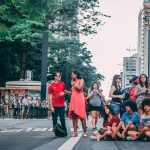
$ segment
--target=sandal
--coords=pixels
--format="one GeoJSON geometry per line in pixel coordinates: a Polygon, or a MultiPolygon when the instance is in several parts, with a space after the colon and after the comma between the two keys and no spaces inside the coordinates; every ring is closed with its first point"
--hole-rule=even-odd
{"type": "Polygon", "coordinates": [[[70,136],[73,137],[78,137],[78,133],[76,132],[75,132],[70,136]]]}

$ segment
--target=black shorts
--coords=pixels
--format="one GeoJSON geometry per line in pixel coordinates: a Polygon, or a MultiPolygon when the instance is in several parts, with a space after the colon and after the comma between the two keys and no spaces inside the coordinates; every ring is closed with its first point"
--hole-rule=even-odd
{"type": "Polygon", "coordinates": [[[89,112],[93,111],[97,111],[101,112],[101,106],[94,106],[90,104],[88,106],[88,110],[89,112]]]}

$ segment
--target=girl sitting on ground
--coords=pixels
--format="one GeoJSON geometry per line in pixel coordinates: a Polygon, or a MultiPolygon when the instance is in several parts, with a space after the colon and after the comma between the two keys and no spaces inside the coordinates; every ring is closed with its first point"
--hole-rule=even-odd
{"type": "Polygon", "coordinates": [[[91,136],[91,139],[97,139],[97,141],[101,140],[102,139],[106,139],[104,138],[110,137],[114,138],[113,133],[115,130],[120,121],[120,120],[116,114],[115,113],[113,109],[110,105],[105,105],[104,108],[104,119],[103,126],[98,130],[93,132],[93,135],[95,136],[91,136]]]}

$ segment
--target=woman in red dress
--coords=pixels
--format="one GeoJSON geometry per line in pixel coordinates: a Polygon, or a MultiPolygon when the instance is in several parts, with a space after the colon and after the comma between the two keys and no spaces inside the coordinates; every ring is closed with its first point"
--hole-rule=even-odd
{"type": "Polygon", "coordinates": [[[81,121],[84,132],[83,136],[86,137],[87,137],[86,124],[86,106],[84,92],[84,81],[81,76],[79,72],[75,71],[73,71],[71,75],[72,80],[71,85],[72,83],[72,89],[70,105],[69,110],[69,118],[73,120],[73,124],[74,132],[72,136],[73,137],[77,137],[78,135],[77,131],[78,123],[78,119],[82,120],[81,121]]]}

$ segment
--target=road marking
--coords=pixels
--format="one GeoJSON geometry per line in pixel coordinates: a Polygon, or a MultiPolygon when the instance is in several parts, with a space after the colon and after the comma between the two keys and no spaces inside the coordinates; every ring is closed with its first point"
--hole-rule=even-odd
{"type": "MultiPolygon", "coordinates": [[[[27,128],[15,128],[11,129],[13,128],[9,129],[10,128],[6,129],[0,129],[0,132],[4,133],[9,132],[17,132],[17,133],[25,131],[23,132],[47,132],[45,131],[49,132],[53,132],[53,128],[37,128],[29,127],[27,128]]],[[[73,132],[74,129],[72,128],[67,128],[67,130],[73,132]]],[[[84,130],[82,128],[78,128],[78,132],[80,132],[84,130]]]]}
{"type": "Polygon", "coordinates": [[[79,140],[81,137],[83,133],[79,133],[78,136],[79,137],[72,137],[63,144],[58,150],[72,150],[75,145],[79,140]]]}
{"type": "Polygon", "coordinates": [[[27,127],[26,132],[28,132],[32,131],[33,128],[28,128],[27,127]]]}
{"type": "Polygon", "coordinates": [[[3,129],[5,130],[1,131],[3,133],[8,132],[13,133],[11,132],[16,132],[18,130],[16,129],[3,129]]]}
{"type": "Polygon", "coordinates": [[[48,129],[46,128],[36,128],[31,131],[46,131],[48,129]]]}
{"type": "Polygon", "coordinates": [[[48,132],[52,132],[53,130],[53,128],[49,128],[48,131],[48,132]]]}
{"type": "Polygon", "coordinates": [[[19,129],[15,132],[20,132],[26,129],[19,129]]]}

